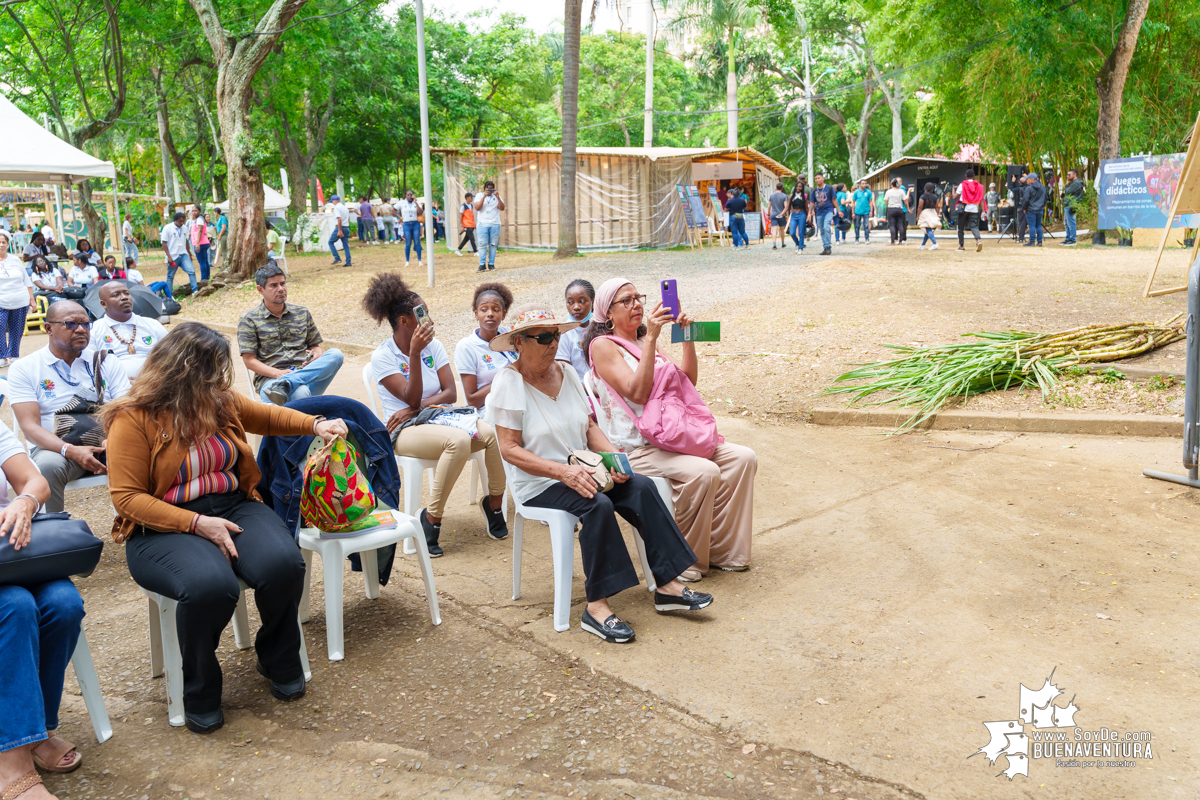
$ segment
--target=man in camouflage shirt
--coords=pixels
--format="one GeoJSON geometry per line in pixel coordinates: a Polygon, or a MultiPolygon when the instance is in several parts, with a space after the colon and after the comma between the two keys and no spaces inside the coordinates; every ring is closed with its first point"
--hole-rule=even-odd
{"type": "Polygon", "coordinates": [[[322,339],[308,310],[301,306],[287,304],[286,276],[272,259],[268,265],[259,269],[255,276],[257,289],[263,299],[262,304],[242,315],[238,327],[238,344],[246,369],[255,374],[253,385],[263,401],[283,405],[292,400],[323,394],[342,365],[344,357],[338,349],[323,352],[322,339]]]}

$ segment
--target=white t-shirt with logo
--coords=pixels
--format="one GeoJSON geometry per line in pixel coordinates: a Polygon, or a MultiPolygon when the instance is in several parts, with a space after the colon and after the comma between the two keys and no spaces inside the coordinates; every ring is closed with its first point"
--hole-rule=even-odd
{"type": "MultiPolygon", "coordinates": [[[[477,390],[490,385],[499,371],[513,361],[513,354],[505,352],[490,351],[489,342],[482,340],[477,329],[456,345],[454,357],[455,367],[460,377],[470,374],[476,376],[476,386],[477,390]]],[[[507,333],[509,329],[501,325],[497,331],[497,335],[507,333]]]]}
{"type": "MultiPolygon", "coordinates": [[[[52,432],[54,428],[53,419],[55,412],[69,404],[77,396],[93,402],[97,401],[92,360],[95,352],[89,344],[70,366],[53,354],[48,345],[17,360],[9,370],[9,403],[37,402],[40,409],[42,427],[52,432]]],[[[117,359],[109,357],[104,360],[101,370],[106,402],[124,396],[130,389],[130,383],[123,368],[117,359]]]]}
{"type": "Polygon", "coordinates": [[[482,207],[476,211],[476,224],[478,228],[489,226],[501,226],[501,221],[499,207],[499,203],[500,199],[498,194],[494,194],[490,197],[485,194],[483,198],[482,207]]]}
{"type": "MultiPolygon", "coordinates": [[[[410,406],[387,390],[381,381],[386,377],[398,374],[406,380],[409,378],[410,368],[408,356],[400,351],[393,338],[389,337],[376,348],[370,359],[383,411],[382,419],[386,420],[399,410],[410,406]]],[[[439,340],[435,339],[421,351],[422,385],[422,400],[442,391],[437,371],[450,363],[447,352],[439,340]]]]}
{"type": "Polygon", "coordinates": [[[160,237],[162,242],[166,244],[173,260],[178,260],[179,256],[187,254],[189,239],[189,225],[177,226],[173,221],[166,224],[162,229],[160,237]]]}
{"type": "Polygon", "coordinates": [[[420,205],[415,201],[410,201],[403,199],[398,203],[401,216],[402,222],[416,222],[420,213],[420,205]]]}
{"type": "Polygon", "coordinates": [[[92,324],[90,345],[94,349],[111,350],[113,355],[121,364],[128,378],[132,381],[137,375],[153,347],[167,335],[166,329],[156,320],[133,314],[127,322],[119,322],[106,315],[92,324]],[[132,338],[135,351],[132,355],[128,351],[128,344],[132,338]]]}
{"type": "Polygon", "coordinates": [[[0,308],[7,310],[14,310],[30,306],[30,297],[29,290],[32,286],[32,281],[21,259],[17,255],[9,254],[0,264],[0,308]]]}
{"type": "Polygon", "coordinates": [[[80,268],[77,264],[71,267],[67,277],[77,286],[89,286],[94,283],[99,279],[99,273],[95,266],[89,266],[85,268],[80,268]]]}
{"type": "Polygon", "coordinates": [[[333,206],[332,212],[340,222],[343,228],[347,228],[349,225],[350,216],[349,215],[349,210],[345,204],[340,201],[333,206]]]}
{"type": "Polygon", "coordinates": [[[558,361],[570,364],[574,369],[578,377],[583,380],[590,367],[582,348],[582,341],[589,324],[585,324],[561,334],[555,358],[558,361]]]}

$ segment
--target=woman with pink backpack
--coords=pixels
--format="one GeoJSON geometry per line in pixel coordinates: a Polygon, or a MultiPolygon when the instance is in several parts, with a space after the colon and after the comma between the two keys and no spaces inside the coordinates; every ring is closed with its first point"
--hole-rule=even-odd
{"type": "Polygon", "coordinates": [[[753,490],[758,458],[752,449],[727,442],[716,432],[715,420],[696,389],[698,366],[694,342],[683,343],[682,362],[678,363],[659,345],[660,332],[674,320],[685,326],[693,320],[687,315],[658,305],[647,315],[644,297],[628,279],[612,278],[597,290],[592,322],[581,343],[593,369],[588,375],[599,400],[597,422],[616,448],[626,453],[636,473],[670,480],[677,523],[698,559],[679,579],[696,581],[713,566],[726,571],[746,571],[751,561],[753,490]]]}

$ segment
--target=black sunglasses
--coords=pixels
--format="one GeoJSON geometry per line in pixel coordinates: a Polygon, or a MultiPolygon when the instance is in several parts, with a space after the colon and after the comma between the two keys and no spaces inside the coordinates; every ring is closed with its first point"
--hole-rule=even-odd
{"type": "Polygon", "coordinates": [[[54,324],[61,325],[72,331],[75,331],[81,328],[90,330],[91,322],[59,321],[55,321],[53,322],[45,322],[46,325],[54,324]]]}
{"type": "Polygon", "coordinates": [[[523,338],[535,341],[537,344],[545,346],[554,343],[558,341],[560,337],[560,333],[557,331],[533,335],[524,335],[523,338]]]}

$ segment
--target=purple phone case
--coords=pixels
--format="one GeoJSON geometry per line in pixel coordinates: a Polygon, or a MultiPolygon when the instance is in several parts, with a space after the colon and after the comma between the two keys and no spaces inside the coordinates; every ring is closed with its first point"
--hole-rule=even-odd
{"type": "Polygon", "coordinates": [[[676,279],[669,279],[661,282],[662,292],[662,303],[664,307],[671,309],[673,319],[678,317],[680,310],[678,291],[676,279]]]}

